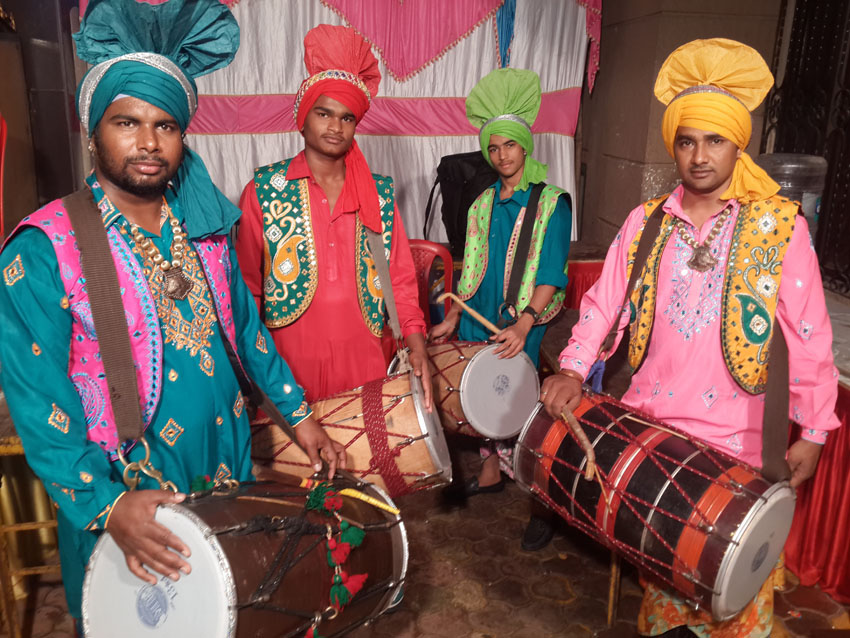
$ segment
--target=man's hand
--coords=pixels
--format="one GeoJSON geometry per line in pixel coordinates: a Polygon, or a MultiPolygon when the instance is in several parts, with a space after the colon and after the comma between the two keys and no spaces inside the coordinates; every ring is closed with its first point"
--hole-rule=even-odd
{"type": "Polygon", "coordinates": [[[790,481],[791,487],[796,487],[814,475],[823,446],[819,444],[806,440],[800,439],[793,444],[789,449],[787,455],[787,460],[792,473],[790,481]]]}
{"type": "Polygon", "coordinates": [[[523,350],[527,336],[534,323],[534,319],[528,313],[523,313],[513,325],[509,326],[490,338],[490,340],[501,344],[494,352],[501,359],[512,358],[518,354],[523,350]]]}
{"type": "Polygon", "coordinates": [[[430,413],[432,410],[432,383],[430,361],[428,355],[424,336],[420,333],[414,333],[405,338],[409,351],[409,361],[415,376],[419,377],[422,383],[424,394],[425,410],[430,413]]]}
{"type": "Polygon", "coordinates": [[[329,467],[328,480],[332,479],[337,468],[344,469],[346,465],[346,453],[343,445],[331,439],[326,432],[313,417],[309,416],[298,423],[295,431],[298,442],[305,450],[315,471],[320,471],[322,467],[322,457],[327,461],[329,467]]]}
{"type": "Polygon", "coordinates": [[[444,321],[432,327],[428,334],[428,341],[431,342],[440,343],[446,341],[456,330],[458,325],[456,321],[452,321],[448,316],[444,321]]]}
{"type": "Polygon", "coordinates": [[[158,505],[162,504],[181,503],[186,495],[162,490],[141,490],[126,492],[116,503],[108,521],[107,530],[124,553],[127,566],[134,575],[146,582],[155,585],[158,579],[145,568],[146,567],[174,580],[178,580],[180,571],[188,575],[191,570],[189,563],[182,559],[180,553],[187,558],[191,553],[188,547],[174,534],[167,528],[153,520],[158,505]]]}
{"type": "Polygon", "coordinates": [[[566,410],[573,411],[580,404],[582,393],[582,380],[576,372],[562,369],[559,373],[550,375],[544,380],[542,385],[540,399],[549,415],[556,419],[561,419],[561,414],[566,410]]]}

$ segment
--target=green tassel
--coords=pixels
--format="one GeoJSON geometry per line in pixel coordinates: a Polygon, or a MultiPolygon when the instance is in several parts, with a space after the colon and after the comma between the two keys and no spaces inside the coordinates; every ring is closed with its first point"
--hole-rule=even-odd
{"type": "Polygon", "coordinates": [[[342,521],[340,524],[341,535],[340,533],[340,541],[347,543],[352,547],[357,547],[361,545],[365,537],[365,532],[358,527],[351,525],[346,521],[342,521]]]}
{"type": "Polygon", "coordinates": [[[347,605],[350,600],[350,595],[348,590],[342,583],[342,579],[340,575],[336,574],[333,579],[333,584],[330,589],[330,601],[331,605],[339,609],[347,605]]]}
{"type": "Polygon", "coordinates": [[[309,493],[306,503],[306,508],[309,510],[314,510],[326,513],[328,513],[324,505],[325,500],[328,492],[331,491],[330,484],[326,482],[322,482],[315,486],[309,493]]]}
{"type": "Polygon", "coordinates": [[[209,480],[209,476],[202,475],[198,475],[193,478],[190,484],[190,493],[206,491],[215,487],[214,481],[209,480]]]}

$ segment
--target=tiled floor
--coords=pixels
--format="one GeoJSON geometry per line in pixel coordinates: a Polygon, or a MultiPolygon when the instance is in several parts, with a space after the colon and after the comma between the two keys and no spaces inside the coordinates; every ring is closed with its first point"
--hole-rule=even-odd
{"type": "MultiPolygon", "coordinates": [[[[633,570],[625,565],[617,625],[609,630],[606,625],[606,609],[609,584],[609,555],[604,549],[564,525],[548,548],[532,554],[519,549],[519,540],[529,513],[530,498],[511,482],[502,493],[477,496],[460,505],[448,506],[438,490],[417,493],[399,500],[409,535],[410,564],[402,609],[350,634],[354,638],[527,638],[581,637],[628,638],[634,636],[640,593],[633,570]]],[[[772,635],[776,638],[792,637],[829,638],[850,637],[847,610],[815,588],[798,587],[777,596],[777,624],[772,635]]],[[[72,638],[72,625],[65,608],[62,586],[54,581],[41,585],[31,594],[25,637],[72,638]]],[[[461,451],[461,464],[469,474],[479,463],[473,448],[461,451]]]]}

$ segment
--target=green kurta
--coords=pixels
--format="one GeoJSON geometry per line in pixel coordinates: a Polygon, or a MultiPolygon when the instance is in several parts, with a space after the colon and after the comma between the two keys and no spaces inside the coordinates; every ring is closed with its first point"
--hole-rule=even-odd
{"type": "MultiPolygon", "coordinates": [[[[85,438],[87,429],[80,397],[68,375],[72,319],[53,248],[48,237],[38,228],[22,228],[0,255],[0,273],[18,256],[24,277],[0,286],[0,379],[29,463],[57,505],[63,577],[71,615],[79,618],[84,567],[116,497],[125,491],[120,460],[112,463],[98,445],[85,438]],[[48,421],[55,405],[68,416],[67,428],[57,428],[48,421]]],[[[163,342],[162,395],[145,437],[151,447],[151,462],[182,491],[188,491],[191,481],[198,476],[251,480],[250,431],[243,398],[223,344],[214,305],[195,251],[189,248],[184,261],[184,272],[201,285],[202,293],[180,301],[166,298],[147,264],[145,271],[157,308],[163,342]]],[[[270,336],[258,316],[256,305],[242,278],[234,249],[230,246],[232,309],[239,355],[247,371],[294,424],[307,412],[302,393],[284,360],[278,356],[270,336]]],[[[105,225],[115,224],[129,247],[135,248],[127,220],[118,211],[104,218],[105,225]]],[[[170,259],[171,227],[164,223],[161,237],[150,236],[165,258],[170,259]]],[[[182,221],[179,203],[170,195],[168,200],[175,216],[182,221]]],[[[144,475],[139,489],[156,489],[158,484],[144,475]]],[[[134,447],[129,456],[132,461],[142,457],[141,446],[134,447]]],[[[144,264],[137,250],[134,256],[144,264]]]]}

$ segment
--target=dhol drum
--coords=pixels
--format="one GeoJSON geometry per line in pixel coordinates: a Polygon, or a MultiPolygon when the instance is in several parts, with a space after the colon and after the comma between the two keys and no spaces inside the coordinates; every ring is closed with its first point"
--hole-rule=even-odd
{"type": "Polygon", "coordinates": [[[312,495],[296,477],[280,477],[284,482],[247,483],[231,491],[195,494],[181,504],[159,507],[155,519],[173,531],[191,550],[191,573],[174,582],[162,575],[154,586],[135,577],[126,566],[124,555],[107,532],[98,541],[88,564],[83,593],[83,624],[85,636],[92,638],[182,638],[193,636],[228,638],[303,637],[311,629],[323,636],[340,635],[371,620],[388,608],[404,582],[408,559],[406,530],[392,503],[382,490],[366,483],[335,479],[331,489],[343,491],[338,516],[306,509],[312,495]],[[350,554],[339,557],[339,568],[329,566],[329,546],[337,547],[350,538],[351,528],[365,530],[361,544],[349,543],[350,554]],[[336,574],[341,584],[354,590],[346,605],[344,598],[333,598],[336,574]],[[362,580],[362,574],[368,574],[358,592],[351,583],[362,580]]]}
{"type": "MultiPolygon", "coordinates": [[[[362,386],[312,403],[314,416],[332,438],[345,446],[347,453],[347,469],[355,475],[382,487],[394,498],[416,490],[445,485],[451,481],[451,462],[443,430],[435,411],[425,411],[422,385],[418,377],[409,372],[370,382],[362,386]]],[[[279,471],[304,477],[314,473],[308,458],[275,424],[266,419],[252,423],[252,456],[255,463],[279,471]]]]}
{"type": "Polygon", "coordinates": [[[595,450],[598,480],[585,480],[586,457],[567,424],[549,417],[540,404],[521,432],[514,454],[515,480],[575,526],[617,551],[631,562],[681,592],[694,606],[707,608],[718,621],[732,617],[754,598],[777,562],[790,529],[796,497],[786,481],[773,484],[761,477],[758,471],[606,395],[585,395],[575,414],[595,450]]]}
{"type": "MultiPolygon", "coordinates": [[[[517,435],[527,420],[539,398],[540,386],[536,368],[527,354],[523,352],[509,359],[500,359],[494,352],[500,344],[469,342],[448,342],[428,345],[428,354],[436,370],[433,375],[435,403],[444,427],[451,432],[492,439],[506,439],[517,435]]],[[[391,372],[396,364],[394,359],[390,367],[391,372]]]]}

